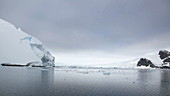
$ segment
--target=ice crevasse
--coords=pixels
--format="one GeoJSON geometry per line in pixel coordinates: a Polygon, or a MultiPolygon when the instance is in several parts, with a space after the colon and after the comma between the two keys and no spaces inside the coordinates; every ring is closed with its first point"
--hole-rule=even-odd
{"type": "Polygon", "coordinates": [[[0,63],[18,64],[24,64],[46,66],[55,66],[55,57],[53,57],[49,51],[44,47],[41,41],[30,35],[24,32],[19,28],[18,29],[12,24],[4,20],[0,19],[0,55],[0,63]]]}

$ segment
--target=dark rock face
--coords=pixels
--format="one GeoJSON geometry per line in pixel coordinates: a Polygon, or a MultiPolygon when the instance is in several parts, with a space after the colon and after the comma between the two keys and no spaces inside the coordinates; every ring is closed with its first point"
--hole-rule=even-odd
{"type": "Polygon", "coordinates": [[[159,57],[162,59],[164,59],[168,57],[169,55],[170,57],[170,52],[166,50],[160,50],[159,53],[159,57]]]}
{"type": "Polygon", "coordinates": [[[164,60],[163,59],[163,63],[170,63],[170,58],[169,57],[164,60]]]}
{"type": "Polygon", "coordinates": [[[3,63],[0,65],[5,66],[12,66],[21,67],[25,67],[27,65],[15,64],[3,63]]]}
{"type": "Polygon", "coordinates": [[[170,52],[166,50],[160,50],[159,52],[159,56],[163,61],[163,65],[166,64],[168,64],[169,63],[170,65],[170,52]]]}
{"type": "Polygon", "coordinates": [[[147,66],[145,67],[149,66],[153,68],[157,67],[149,60],[145,58],[142,58],[138,61],[137,66],[147,66]]]}
{"type": "Polygon", "coordinates": [[[170,69],[170,67],[166,66],[162,66],[162,67],[159,68],[161,69],[170,69]]]}

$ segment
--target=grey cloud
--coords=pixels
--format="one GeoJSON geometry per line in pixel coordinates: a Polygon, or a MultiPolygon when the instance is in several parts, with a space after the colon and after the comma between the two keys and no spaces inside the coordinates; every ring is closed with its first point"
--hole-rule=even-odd
{"type": "MultiPolygon", "coordinates": [[[[155,35],[164,34],[168,32],[170,24],[170,5],[169,7],[170,1],[168,0],[107,0],[47,0],[31,0],[27,1],[21,0],[0,0],[0,18],[4,19],[12,23],[21,28],[28,33],[38,38],[45,43],[46,46],[52,49],[69,51],[82,50],[92,50],[113,51],[121,49],[122,50],[126,50],[126,47],[132,46],[136,44],[142,45],[141,41],[142,42],[149,42],[146,40],[150,40],[154,39],[155,35]]],[[[150,46],[145,46],[148,50],[154,47],[150,46]]],[[[131,50],[135,50],[136,47],[131,47],[131,50]]],[[[157,43],[165,44],[161,42],[157,43]]]]}

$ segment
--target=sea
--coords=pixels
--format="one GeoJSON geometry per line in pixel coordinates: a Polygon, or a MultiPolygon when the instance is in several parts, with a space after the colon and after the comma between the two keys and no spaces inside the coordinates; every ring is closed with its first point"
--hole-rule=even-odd
{"type": "Polygon", "coordinates": [[[43,68],[37,67],[18,67],[0,66],[0,96],[170,96],[170,70],[166,69],[136,68],[113,68],[91,67],[79,67],[73,66],[69,67],[67,66],[47,67],[43,68]]]}

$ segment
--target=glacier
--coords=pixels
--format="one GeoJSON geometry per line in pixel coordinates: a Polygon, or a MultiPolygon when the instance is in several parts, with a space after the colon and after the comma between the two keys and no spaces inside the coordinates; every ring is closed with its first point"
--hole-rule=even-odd
{"type": "Polygon", "coordinates": [[[4,20],[0,19],[0,55],[0,63],[18,64],[24,65],[28,65],[28,63],[31,67],[31,65],[44,66],[55,66],[55,57],[51,55],[51,54],[44,46],[41,41],[34,37],[26,33],[19,28],[17,28],[12,24],[4,20]]]}

